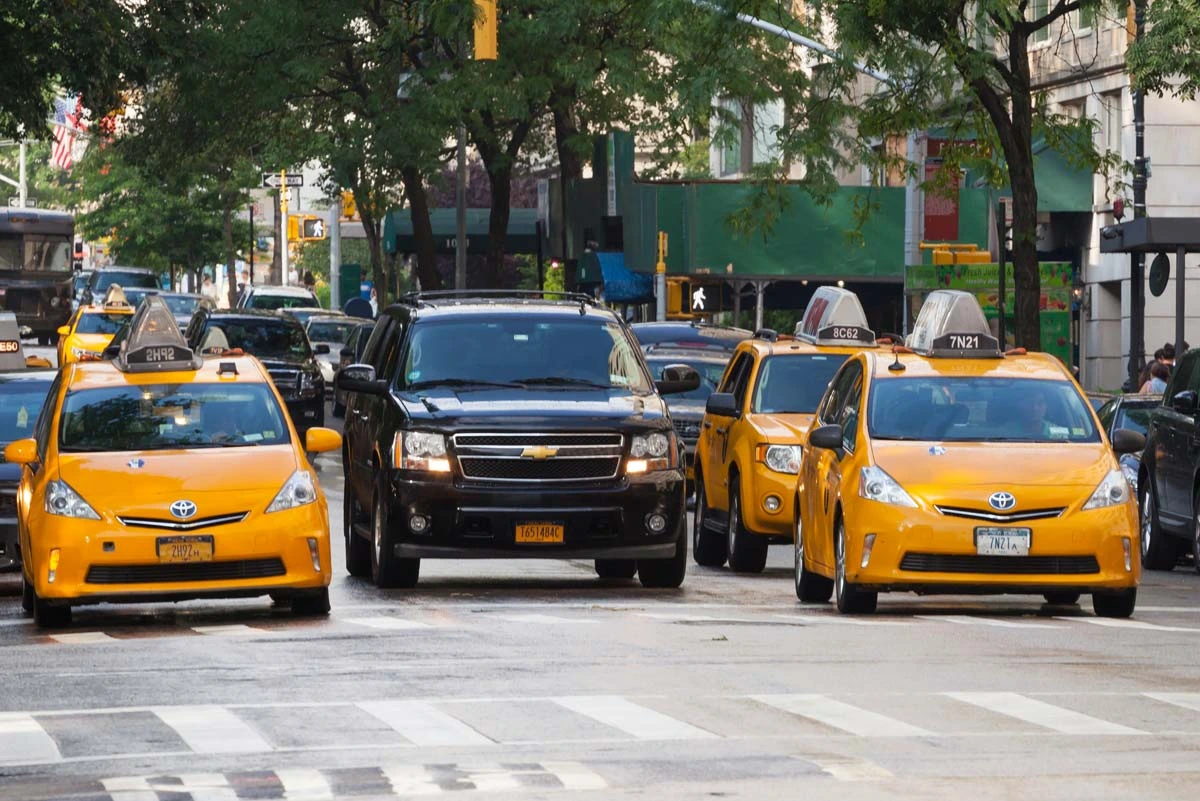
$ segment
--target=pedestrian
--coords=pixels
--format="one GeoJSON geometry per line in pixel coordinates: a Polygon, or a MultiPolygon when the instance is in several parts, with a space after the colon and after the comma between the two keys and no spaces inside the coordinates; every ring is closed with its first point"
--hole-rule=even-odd
{"type": "Polygon", "coordinates": [[[201,295],[213,302],[214,306],[218,304],[220,299],[220,291],[216,284],[214,284],[211,277],[206,275],[203,280],[201,295]]]}
{"type": "Polygon", "coordinates": [[[373,286],[370,291],[370,301],[369,299],[373,317],[377,317],[378,313],[378,303],[376,290],[373,286]]]}
{"type": "Polygon", "coordinates": [[[305,271],[303,278],[303,284],[305,288],[311,291],[315,289],[316,279],[311,271],[305,271]]]}
{"type": "Polygon", "coordinates": [[[1163,356],[1159,360],[1168,365],[1168,368],[1173,368],[1175,360],[1176,353],[1174,344],[1167,342],[1159,352],[1163,356]]]}
{"type": "Polygon", "coordinates": [[[1150,370],[1151,378],[1144,383],[1140,389],[1140,394],[1164,394],[1170,374],[1170,369],[1165,362],[1155,362],[1151,366],[1150,370]]]}

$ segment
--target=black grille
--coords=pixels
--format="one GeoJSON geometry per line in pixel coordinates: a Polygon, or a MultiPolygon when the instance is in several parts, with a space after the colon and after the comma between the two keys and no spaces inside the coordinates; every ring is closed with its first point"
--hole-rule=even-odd
{"type": "Polygon", "coordinates": [[[900,565],[901,570],[917,572],[1041,575],[1084,575],[1099,573],[1099,566],[1095,556],[1013,556],[932,554],[911,552],[905,554],[900,565]]]}
{"type": "Polygon", "coordinates": [[[685,420],[673,419],[673,425],[676,432],[684,441],[691,442],[698,440],[700,432],[701,423],[697,420],[685,420]]]}
{"type": "Polygon", "coordinates": [[[519,447],[528,445],[555,446],[599,446],[620,447],[623,441],[621,434],[536,434],[526,433],[498,434],[454,434],[454,442],[457,447],[494,446],[519,447]]]}
{"type": "Polygon", "coordinates": [[[268,372],[272,380],[281,392],[285,392],[298,391],[300,382],[300,372],[297,370],[271,369],[268,372]]]}
{"type": "Polygon", "coordinates": [[[15,494],[11,494],[7,492],[0,492],[0,517],[16,517],[16,499],[15,494]]]}
{"type": "Polygon", "coordinates": [[[464,477],[475,479],[504,481],[543,480],[582,480],[611,478],[615,477],[621,457],[614,457],[569,459],[555,458],[540,460],[476,457],[459,457],[464,477]]]}
{"type": "Polygon", "coordinates": [[[213,581],[262,578],[285,575],[286,571],[284,564],[279,558],[213,562],[136,565],[94,565],[90,567],[85,582],[92,584],[128,584],[213,581]]]}

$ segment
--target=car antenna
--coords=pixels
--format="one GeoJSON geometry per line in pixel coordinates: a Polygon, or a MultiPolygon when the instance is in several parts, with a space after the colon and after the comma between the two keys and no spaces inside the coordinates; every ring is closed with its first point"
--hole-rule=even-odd
{"type": "MultiPolygon", "coordinates": [[[[890,372],[903,372],[906,370],[906,366],[898,359],[901,352],[901,346],[898,345],[894,345],[892,351],[894,355],[894,362],[887,367],[890,372]]],[[[906,352],[909,349],[905,348],[906,352]]]]}

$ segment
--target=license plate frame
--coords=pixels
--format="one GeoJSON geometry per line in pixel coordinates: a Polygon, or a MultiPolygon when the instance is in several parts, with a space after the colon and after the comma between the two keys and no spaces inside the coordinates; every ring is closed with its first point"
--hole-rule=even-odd
{"type": "Polygon", "coordinates": [[[215,547],[213,535],[174,535],[176,536],[157,537],[156,542],[156,553],[161,564],[183,564],[201,562],[209,562],[213,560],[215,547]]]}
{"type": "Polygon", "coordinates": [[[514,534],[515,543],[521,545],[560,545],[564,544],[565,524],[558,521],[529,521],[516,524],[514,534]]]}
{"type": "Polygon", "coordinates": [[[986,556],[1028,556],[1032,543],[1032,529],[1028,527],[1018,527],[983,526],[974,528],[974,540],[977,555],[986,556]]]}

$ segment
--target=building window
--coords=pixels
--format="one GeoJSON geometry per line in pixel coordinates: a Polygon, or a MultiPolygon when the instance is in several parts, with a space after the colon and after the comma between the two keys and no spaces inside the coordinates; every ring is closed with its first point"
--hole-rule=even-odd
{"type": "Polygon", "coordinates": [[[722,176],[740,173],[742,166],[742,140],[744,124],[742,107],[740,101],[727,99],[721,101],[721,106],[733,120],[728,131],[722,131],[722,138],[720,168],[722,176]]]}
{"type": "MultiPolygon", "coordinates": [[[[1029,7],[1029,17],[1030,21],[1036,21],[1041,19],[1049,14],[1049,4],[1050,0],[1031,0],[1029,7]]],[[[1031,38],[1031,42],[1035,44],[1049,41],[1050,31],[1048,26],[1043,26],[1032,33],[1031,38]]]]}
{"type": "Polygon", "coordinates": [[[1122,150],[1123,119],[1122,114],[1122,97],[1120,92],[1101,94],[1101,122],[1103,130],[1103,143],[1105,151],[1121,154],[1122,150]]]}
{"type": "Polygon", "coordinates": [[[1088,32],[1096,28],[1097,16],[1098,11],[1097,7],[1093,5],[1079,8],[1075,13],[1074,18],[1074,29],[1077,34],[1088,32]]]}
{"type": "Polygon", "coordinates": [[[1074,100],[1072,101],[1065,101],[1060,104],[1060,113],[1064,116],[1071,120],[1078,120],[1083,118],[1084,114],[1084,100],[1074,100]]]}

